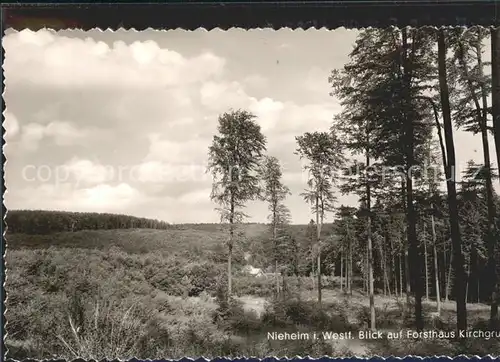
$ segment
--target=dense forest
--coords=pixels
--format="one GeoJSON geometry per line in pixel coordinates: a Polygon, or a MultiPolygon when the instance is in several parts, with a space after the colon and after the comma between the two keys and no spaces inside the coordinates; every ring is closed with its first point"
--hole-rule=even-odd
{"type": "Polygon", "coordinates": [[[56,232],[70,231],[91,230],[121,229],[138,228],[165,229],[170,228],[169,224],[163,221],[117,214],[105,213],[68,212],[60,211],[29,210],[9,210],[5,219],[9,233],[42,234],[48,234],[56,232]]]}
{"type": "MultiPolygon", "coordinates": [[[[406,295],[408,307],[413,302],[414,327],[421,331],[424,326],[422,300],[434,298],[439,317],[441,299],[457,301],[457,331],[467,329],[466,301],[483,301],[491,305],[490,328],[498,327],[499,279],[499,199],[492,184],[498,181],[492,166],[492,159],[500,160],[500,128],[499,31],[476,27],[465,29],[369,29],[360,34],[350,55],[350,61],[341,69],[333,69],[329,79],[333,96],[340,100],[343,110],[335,115],[330,132],[311,131],[296,137],[297,153],[306,163],[304,170],[310,175],[303,196],[313,215],[309,260],[310,270],[317,278],[317,303],[322,304],[322,276],[334,261],[350,293],[355,274],[361,274],[370,300],[370,329],[376,329],[375,287],[389,295],[406,295]],[[471,160],[464,169],[455,156],[454,132],[459,129],[476,134],[482,139],[482,163],[476,164],[471,160]],[[359,195],[359,206],[355,208],[336,204],[336,192],[359,195]],[[333,237],[322,230],[325,219],[336,215],[336,231],[333,237]],[[491,42],[492,59],[485,59],[484,46],[491,42]],[[493,136],[497,153],[490,155],[489,141],[493,136]]],[[[219,119],[219,127],[209,151],[209,166],[214,178],[212,200],[220,205],[221,219],[229,224],[227,297],[232,298],[231,257],[235,241],[234,226],[245,218],[243,211],[246,201],[258,199],[268,203],[276,279],[276,294],[280,293],[279,274],[300,274],[302,258],[296,256],[298,249],[295,240],[286,234],[291,211],[285,206],[289,190],[282,182],[282,170],[278,159],[266,154],[267,140],[253,114],[243,110],[225,112],[219,119]]]]}

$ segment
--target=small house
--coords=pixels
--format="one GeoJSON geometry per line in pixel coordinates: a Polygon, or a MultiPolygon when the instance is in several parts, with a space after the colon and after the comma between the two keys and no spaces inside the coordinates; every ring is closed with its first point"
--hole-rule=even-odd
{"type": "Polygon", "coordinates": [[[262,269],[260,268],[254,268],[254,267],[250,265],[246,265],[242,270],[244,273],[249,274],[256,277],[262,277],[265,275],[262,269]]]}

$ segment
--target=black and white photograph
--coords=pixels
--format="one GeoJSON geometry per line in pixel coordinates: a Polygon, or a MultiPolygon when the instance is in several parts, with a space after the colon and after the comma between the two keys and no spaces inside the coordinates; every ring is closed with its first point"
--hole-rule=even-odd
{"type": "Polygon", "coordinates": [[[1,42],[5,52],[4,71],[5,224],[5,340],[7,359],[162,359],[235,357],[279,357],[500,356],[500,28],[472,27],[410,27],[313,29],[145,30],[7,30],[1,42]]]}

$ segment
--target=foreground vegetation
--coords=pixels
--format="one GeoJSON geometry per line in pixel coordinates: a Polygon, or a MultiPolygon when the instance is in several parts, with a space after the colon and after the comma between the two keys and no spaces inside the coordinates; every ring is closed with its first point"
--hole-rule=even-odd
{"type": "MultiPolygon", "coordinates": [[[[227,234],[211,225],[199,225],[175,230],[96,230],[54,234],[50,236],[18,234],[6,235],[9,247],[6,259],[8,273],[6,289],[8,295],[6,316],[8,357],[17,359],[61,357],[71,359],[78,357],[100,359],[106,357],[179,358],[185,356],[260,356],[329,355],[333,356],[383,354],[404,355],[413,351],[419,354],[456,354],[464,348],[452,341],[412,340],[374,342],[313,340],[290,341],[268,340],[268,331],[325,331],[340,332],[365,330],[369,321],[367,299],[363,292],[355,291],[351,297],[339,292],[339,277],[324,278],[323,309],[317,309],[313,281],[308,277],[289,277],[285,296],[279,299],[274,298],[274,278],[259,278],[240,273],[245,262],[242,249],[235,250],[234,298],[228,303],[225,297],[225,261],[220,251],[227,234]]],[[[397,329],[412,325],[410,312],[402,319],[405,309],[402,299],[383,297],[377,299],[377,312],[380,316],[380,328],[397,329]]],[[[499,341],[477,340],[473,347],[467,347],[467,354],[500,354],[499,341]]],[[[444,303],[441,328],[453,328],[455,315],[453,303],[444,303]]],[[[263,225],[248,225],[247,230],[240,230],[248,240],[256,240],[268,229],[263,225]]],[[[472,310],[475,316],[472,324],[482,324],[488,317],[487,306],[477,304],[472,310]]],[[[432,327],[431,312],[434,306],[426,304],[424,310],[428,329],[432,327]]]]}

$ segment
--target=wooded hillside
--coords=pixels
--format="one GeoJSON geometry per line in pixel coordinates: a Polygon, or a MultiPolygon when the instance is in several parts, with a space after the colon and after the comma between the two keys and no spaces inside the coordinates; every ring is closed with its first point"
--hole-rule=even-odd
{"type": "Polygon", "coordinates": [[[9,233],[42,234],[48,234],[56,232],[68,231],[91,230],[121,229],[138,228],[165,229],[170,228],[169,224],[163,221],[118,214],[102,213],[69,212],[57,211],[33,210],[9,210],[6,217],[6,222],[9,233]]]}

